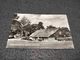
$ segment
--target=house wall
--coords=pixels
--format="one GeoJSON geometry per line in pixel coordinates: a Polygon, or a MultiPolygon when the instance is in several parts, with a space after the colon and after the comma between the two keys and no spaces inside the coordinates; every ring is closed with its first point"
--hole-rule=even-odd
{"type": "Polygon", "coordinates": [[[55,40],[55,38],[53,37],[49,37],[48,40],[55,40]]]}

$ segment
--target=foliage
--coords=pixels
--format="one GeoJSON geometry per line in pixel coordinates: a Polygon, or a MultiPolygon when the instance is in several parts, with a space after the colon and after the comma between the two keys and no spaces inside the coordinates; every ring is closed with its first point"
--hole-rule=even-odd
{"type": "Polygon", "coordinates": [[[40,29],[44,29],[43,22],[39,22],[38,25],[38,31],[40,29]]]}
{"type": "Polygon", "coordinates": [[[50,25],[46,27],[48,28],[46,29],[51,29],[51,28],[55,29],[57,27],[50,25]]]}

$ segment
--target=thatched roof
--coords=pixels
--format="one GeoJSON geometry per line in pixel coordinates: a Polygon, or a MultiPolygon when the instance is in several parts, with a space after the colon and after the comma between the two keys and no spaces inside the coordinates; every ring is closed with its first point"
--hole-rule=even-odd
{"type": "Polygon", "coordinates": [[[56,32],[58,29],[41,29],[36,31],[29,36],[33,37],[48,37],[56,32]]]}

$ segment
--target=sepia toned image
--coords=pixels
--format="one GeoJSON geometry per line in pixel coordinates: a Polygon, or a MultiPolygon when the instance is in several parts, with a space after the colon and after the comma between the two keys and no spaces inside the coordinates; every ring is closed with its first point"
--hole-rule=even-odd
{"type": "Polygon", "coordinates": [[[73,49],[74,47],[72,38],[70,28],[68,23],[68,19],[66,14],[26,14],[20,13],[17,13],[13,14],[13,17],[11,23],[11,28],[9,34],[9,39],[8,37],[6,48],[34,48],[49,49],[73,49]]]}

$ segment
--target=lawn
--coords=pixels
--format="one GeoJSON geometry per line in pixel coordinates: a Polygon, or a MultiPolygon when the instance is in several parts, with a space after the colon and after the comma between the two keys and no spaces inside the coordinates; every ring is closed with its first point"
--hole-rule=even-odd
{"type": "Polygon", "coordinates": [[[53,41],[53,39],[41,41],[36,40],[34,41],[25,40],[19,39],[8,39],[7,43],[6,48],[33,48],[46,49],[74,49],[73,41],[72,40],[68,41],[58,41],[54,39],[53,41]]]}

